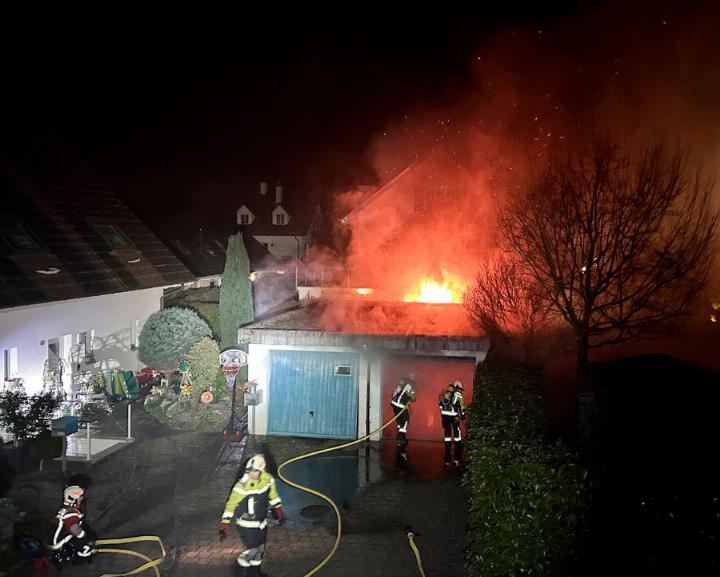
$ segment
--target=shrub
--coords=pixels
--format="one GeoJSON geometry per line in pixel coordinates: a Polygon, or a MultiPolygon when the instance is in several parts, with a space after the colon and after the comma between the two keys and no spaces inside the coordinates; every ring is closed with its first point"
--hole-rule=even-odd
{"type": "Polygon", "coordinates": [[[31,396],[21,391],[7,391],[0,394],[0,424],[5,428],[18,440],[27,439],[37,437],[40,433],[48,428],[49,422],[54,412],[60,404],[59,400],[51,393],[47,393],[31,396]]]}
{"type": "Polygon", "coordinates": [[[194,343],[207,336],[211,336],[211,330],[205,321],[201,319],[195,311],[187,308],[173,307],[159,311],[150,315],[144,325],[139,336],[139,359],[148,366],[159,369],[167,369],[174,368],[194,343]]]}
{"type": "Polygon", "coordinates": [[[222,400],[227,397],[229,393],[229,389],[226,378],[221,371],[218,371],[212,389],[213,394],[216,401],[222,400]]]}
{"type": "Polygon", "coordinates": [[[243,240],[243,233],[237,233],[229,237],[225,264],[220,292],[219,314],[222,346],[226,347],[235,344],[237,340],[237,332],[240,325],[251,322],[254,320],[252,293],[252,287],[249,279],[250,271],[250,265],[248,255],[243,240]]]}
{"type": "Polygon", "coordinates": [[[202,392],[206,390],[211,390],[216,380],[219,369],[219,348],[216,342],[208,337],[204,337],[190,348],[187,357],[190,362],[193,386],[192,396],[194,405],[196,405],[202,392]]]}
{"type": "Polygon", "coordinates": [[[517,575],[547,575],[560,576],[572,573],[573,563],[578,557],[584,519],[589,501],[589,487],[585,470],[574,462],[574,455],[561,443],[550,444],[545,440],[542,398],[539,393],[540,372],[526,366],[490,360],[480,367],[468,424],[468,465],[464,478],[469,500],[468,541],[468,562],[473,571],[486,577],[517,575]]]}

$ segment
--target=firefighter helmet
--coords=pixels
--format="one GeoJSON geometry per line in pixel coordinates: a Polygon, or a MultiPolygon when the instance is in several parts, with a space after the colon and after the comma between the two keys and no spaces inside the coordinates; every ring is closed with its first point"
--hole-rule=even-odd
{"type": "Polygon", "coordinates": [[[461,381],[459,380],[455,380],[453,384],[454,388],[462,391],[463,389],[463,385],[461,381]]]}
{"type": "Polygon", "coordinates": [[[74,506],[78,505],[82,500],[84,496],[84,490],[80,487],[76,485],[72,485],[67,487],[64,491],[63,496],[63,502],[65,505],[74,506]]]}
{"type": "Polygon", "coordinates": [[[246,470],[257,470],[263,472],[266,467],[266,461],[263,454],[256,454],[247,461],[246,470]]]}

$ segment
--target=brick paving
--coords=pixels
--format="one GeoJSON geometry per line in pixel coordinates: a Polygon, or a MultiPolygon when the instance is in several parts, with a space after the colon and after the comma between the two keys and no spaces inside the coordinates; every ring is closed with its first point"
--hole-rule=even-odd
{"type": "MultiPolygon", "coordinates": [[[[235,559],[243,547],[235,531],[221,543],[216,532],[225,500],[245,458],[260,450],[267,454],[271,473],[284,460],[309,451],[333,445],[338,441],[277,437],[249,437],[246,444],[218,463],[223,444],[219,434],[173,432],[152,421],[143,411],[137,409],[133,425],[136,443],[92,466],[72,463],[68,472],[87,472],[93,480],[88,493],[87,520],[103,538],[151,534],[160,535],[168,552],[160,574],[175,577],[222,577],[235,575],[235,559]]],[[[427,577],[464,576],[463,564],[465,505],[459,475],[450,472],[419,475],[410,470],[396,469],[379,442],[289,465],[283,472],[290,480],[310,485],[333,496],[341,507],[343,534],[337,553],[317,574],[326,577],[415,577],[420,575],[403,529],[408,524],[420,535],[416,538],[427,577]]],[[[325,557],[335,542],[336,520],[322,500],[279,483],[288,520],[283,526],[270,525],[263,569],[270,577],[301,577],[325,557]]],[[[26,475],[17,480],[12,495],[28,512],[28,518],[50,523],[58,505],[63,480],[58,468],[26,475]]],[[[80,577],[95,577],[105,572],[124,572],[137,566],[139,561],[129,557],[105,554],[97,556],[91,565],[68,568],[62,574],[80,577]]],[[[442,443],[426,443],[421,447],[410,446],[410,461],[442,460],[442,443]]],[[[150,543],[131,547],[155,558],[157,551],[155,545],[150,543]]],[[[30,575],[18,569],[12,575],[30,575]]]]}

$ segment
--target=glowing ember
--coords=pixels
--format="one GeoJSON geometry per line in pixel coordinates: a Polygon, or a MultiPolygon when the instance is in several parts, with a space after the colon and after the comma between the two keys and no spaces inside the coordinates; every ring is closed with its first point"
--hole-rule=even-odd
{"type": "Polygon", "coordinates": [[[357,288],[356,287],[355,292],[359,295],[365,296],[370,295],[373,293],[373,289],[369,288],[357,288]]]}
{"type": "Polygon", "coordinates": [[[405,294],[403,300],[407,302],[446,303],[461,303],[464,292],[464,287],[457,283],[450,280],[444,279],[442,284],[431,278],[426,278],[421,280],[415,288],[405,294]]]}

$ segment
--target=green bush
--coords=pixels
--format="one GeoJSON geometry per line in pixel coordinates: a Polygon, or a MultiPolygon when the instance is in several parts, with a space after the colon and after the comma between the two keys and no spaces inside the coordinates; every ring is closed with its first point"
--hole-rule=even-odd
{"type": "Polygon", "coordinates": [[[226,347],[236,343],[238,328],[243,324],[252,322],[254,318],[251,281],[249,280],[250,266],[248,255],[243,240],[243,233],[237,233],[229,237],[226,255],[226,259],[220,291],[219,314],[222,346],[226,347]]]}
{"type": "Polygon", "coordinates": [[[187,358],[190,363],[193,387],[193,391],[192,396],[194,405],[197,405],[201,393],[206,390],[211,390],[216,381],[217,375],[220,371],[219,352],[219,348],[216,342],[208,337],[204,337],[190,348],[187,358]]]}
{"type": "Polygon", "coordinates": [[[170,420],[162,406],[162,398],[158,396],[147,396],[144,403],[144,408],[147,413],[155,418],[159,422],[163,424],[168,424],[169,420],[170,420]]]}
{"type": "Polygon", "coordinates": [[[59,406],[59,400],[50,393],[29,396],[23,391],[6,391],[0,394],[0,424],[12,434],[16,440],[28,439],[36,437],[43,431],[48,429],[50,420],[54,412],[59,406]]]}
{"type": "Polygon", "coordinates": [[[164,309],[150,315],[144,325],[139,336],[139,359],[148,366],[158,369],[168,369],[176,367],[178,363],[186,354],[191,346],[204,337],[211,335],[211,330],[205,321],[201,319],[193,309],[173,307],[164,309]]]}
{"type": "Polygon", "coordinates": [[[230,393],[226,378],[221,371],[218,371],[212,389],[215,401],[219,401],[227,397],[230,393]]]}
{"type": "Polygon", "coordinates": [[[219,303],[192,302],[188,302],[187,306],[195,310],[199,315],[203,319],[207,322],[212,331],[213,337],[216,341],[220,339],[220,322],[219,303]]]}
{"type": "Polygon", "coordinates": [[[539,393],[541,375],[537,370],[518,364],[491,360],[480,366],[468,426],[468,464],[463,481],[469,496],[468,543],[468,562],[474,573],[488,577],[524,575],[546,575],[559,576],[572,574],[573,562],[577,559],[583,532],[584,517],[589,503],[589,486],[585,469],[574,463],[574,455],[561,443],[549,444],[545,439],[542,397],[539,393]]]}

